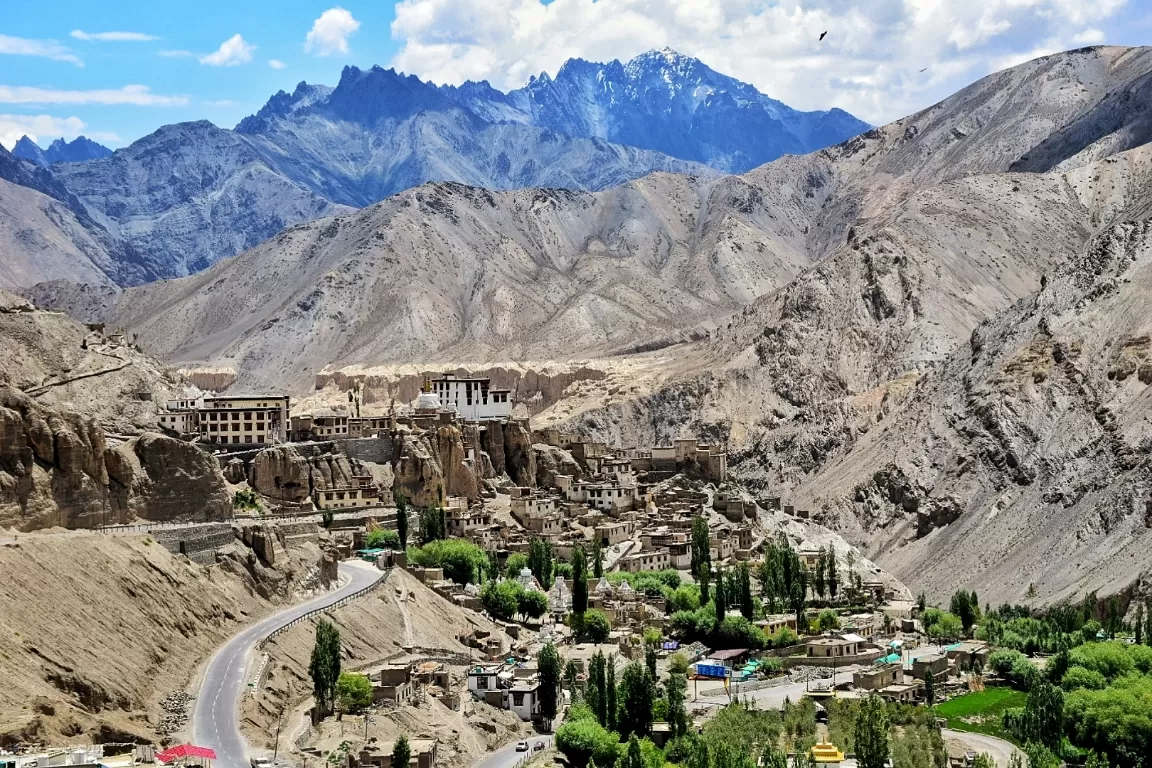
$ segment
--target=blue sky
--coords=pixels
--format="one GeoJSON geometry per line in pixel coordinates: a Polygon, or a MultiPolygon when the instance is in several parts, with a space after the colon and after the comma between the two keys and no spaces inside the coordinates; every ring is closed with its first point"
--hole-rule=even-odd
{"type": "Polygon", "coordinates": [[[234,1],[135,3],[46,0],[36,3],[9,3],[0,21],[0,142],[9,147],[22,132],[32,133],[43,146],[56,137],[85,133],[113,147],[123,146],[167,123],[205,118],[227,128],[260,107],[278,89],[290,90],[301,80],[335,85],[343,65],[391,65],[441,83],[484,78],[503,88],[516,87],[540,70],[552,73],[571,55],[596,60],[625,59],[651,48],[671,46],[800,109],[842,107],[873,123],[886,122],[928,105],[985,74],[1045,53],[1088,44],[1145,45],[1152,37],[1152,0],[553,0],[376,0],[372,2],[234,1]]]}

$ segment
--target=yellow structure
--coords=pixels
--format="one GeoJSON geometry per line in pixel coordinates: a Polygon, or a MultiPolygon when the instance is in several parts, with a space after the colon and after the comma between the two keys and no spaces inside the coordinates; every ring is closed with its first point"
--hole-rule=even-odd
{"type": "Polygon", "coordinates": [[[816,763],[839,763],[844,761],[845,757],[844,753],[840,752],[835,746],[828,743],[821,742],[812,747],[811,753],[816,763]]]}

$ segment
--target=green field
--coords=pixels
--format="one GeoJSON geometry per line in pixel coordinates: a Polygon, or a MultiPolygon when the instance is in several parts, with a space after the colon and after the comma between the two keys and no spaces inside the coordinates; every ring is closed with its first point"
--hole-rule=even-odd
{"type": "Polygon", "coordinates": [[[936,706],[938,716],[947,719],[949,729],[982,733],[1011,741],[1016,740],[1004,730],[1001,724],[1001,715],[1005,710],[1024,706],[1027,695],[1023,692],[1004,687],[989,687],[985,691],[965,694],[936,706]]]}

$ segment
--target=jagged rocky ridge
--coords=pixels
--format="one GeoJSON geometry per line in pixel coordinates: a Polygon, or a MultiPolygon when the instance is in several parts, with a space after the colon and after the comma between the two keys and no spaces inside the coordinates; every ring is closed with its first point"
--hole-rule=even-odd
{"type": "MultiPolygon", "coordinates": [[[[574,59],[555,78],[537,77],[523,89],[503,94],[482,83],[443,88],[391,70],[345,68],[336,88],[300,83],[292,94],[281,92],[230,132],[205,121],[168,125],[106,158],[92,147],[54,144],[46,154],[29,141],[21,141],[17,153],[31,162],[1,178],[27,177],[38,189],[69,205],[112,259],[101,267],[110,280],[123,286],[189,274],[265,241],[287,226],[373,204],[398,192],[431,181],[453,181],[495,190],[528,187],[601,190],[656,171],[715,175],[715,169],[743,170],[786,153],[809,151],[852,136],[868,127],[842,111],[800,113],[689,58],[666,51],[601,66],[574,59]],[[91,157],[85,162],[62,162],[79,154],[91,157]]],[[[12,269],[8,285],[30,287],[29,277],[12,269]]]]}
{"type": "Polygon", "coordinates": [[[112,150],[84,136],[80,136],[69,143],[62,138],[57,139],[50,144],[47,150],[43,149],[25,134],[13,147],[12,154],[44,167],[60,162],[82,162],[106,157],[112,154],[112,150]]]}

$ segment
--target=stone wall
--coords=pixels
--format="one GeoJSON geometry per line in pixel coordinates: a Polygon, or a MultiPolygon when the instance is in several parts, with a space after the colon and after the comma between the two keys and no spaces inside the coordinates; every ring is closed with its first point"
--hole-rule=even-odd
{"type": "Polygon", "coordinates": [[[380,436],[375,438],[357,438],[334,441],[337,449],[352,459],[379,464],[391,464],[394,459],[393,453],[395,441],[392,434],[386,430],[381,430],[380,436]]]}
{"type": "Polygon", "coordinates": [[[215,563],[215,551],[232,543],[237,539],[232,525],[227,523],[219,523],[168,529],[153,530],[150,535],[163,547],[174,554],[185,554],[190,560],[203,564],[215,563]]]}

